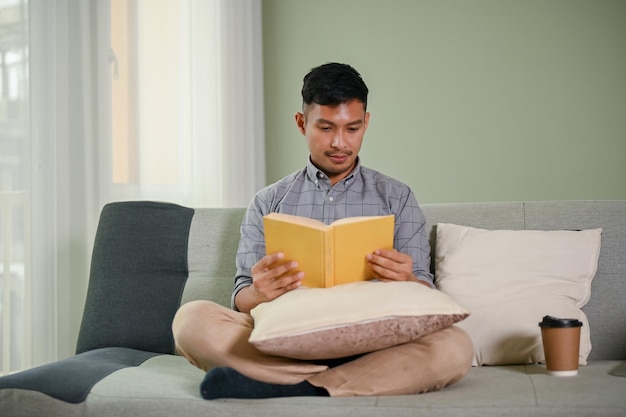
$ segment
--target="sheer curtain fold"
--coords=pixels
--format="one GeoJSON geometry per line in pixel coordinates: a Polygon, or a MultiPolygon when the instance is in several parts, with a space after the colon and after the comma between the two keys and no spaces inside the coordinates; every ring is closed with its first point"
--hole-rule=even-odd
{"type": "Polygon", "coordinates": [[[30,216],[31,196],[28,184],[30,151],[28,144],[30,111],[28,72],[29,41],[28,30],[30,24],[27,3],[22,0],[2,3],[2,19],[0,19],[0,342],[0,374],[10,372],[28,362],[31,355],[30,344],[24,342],[31,337],[31,333],[17,324],[22,322],[30,324],[30,305],[25,305],[24,301],[31,293],[30,277],[32,273],[30,264],[32,244],[30,238],[31,221],[30,216]]]}
{"type": "Polygon", "coordinates": [[[97,113],[93,84],[95,69],[93,47],[95,16],[92,2],[69,0],[30,0],[30,60],[31,144],[30,175],[32,255],[30,262],[30,296],[25,293],[24,302],[30,312],[30,322],[18,323],[24,330],[24,349],[31,354],[26,356],[22,367],[33,366],[71,355],[75,347],[75,338],[80,322],[87,283],[91,246],[98,216],[94,176],[99,164],[95,150],[95,120],[97,113]]]}
{"type": "Polygon", "coordinates": [[[221,85],[221,104],[223,148],[220,156],[222,161],[221,182],[225,187],[220,198],[229,206],[246,206],[254,193],[265,183],[264,166],[264,112],[262,72],[260,66],[262,62],[261,11],[260,2],[221,1],[220,48],[219,60],[221,69],[218,81],[221,85]]]}
{"type": "MultiPolygon", "coordinates": [[[[19,264],[23,282],[17,294],[21,312],[6,319],[7,303],[0,304],[1,323],[12,322],[0,332],[4,362],[0,373],[12,372],[73,355],[87,286],[91,249],[101,206],[111,201],[147,199],[172,202],[193,207],[231,207],[247,205],[254,193],[265,184],[260,0],[6,0],[24,6],[27,11],[28,56],[27,105],[23,150],[14,158],[0,158],[0,168],[16,163],[20,181],[13,181],[9,191],[0,188],[1,207],[16,195],[23,195],[26,202],[20,210],[25,235],[11,233],[12,243],[23,246],[23,256],[8,258],[5,241],[1,241],[0,265],[19,264]],[[113,40],[121,33],[126,49],[116,50],[113,40]],[[124,11],[122,23],[114,13],[116,4],[124,11]]],[[[3,266],[2,283],[9,278],[3,266]]],[[[0,235],[6,235],[7,226],[1,226],[0,235]]],[[[7,182],[4,170],[1,185],[7,182]]]]}

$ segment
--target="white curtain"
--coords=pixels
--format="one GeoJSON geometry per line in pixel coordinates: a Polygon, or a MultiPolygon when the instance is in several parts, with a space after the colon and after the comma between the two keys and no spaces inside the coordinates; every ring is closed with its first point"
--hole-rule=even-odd
{"type": "Polygon", "coordinates": [[[29,192],[28,163],[30,159],[30,152],[28,144],[29,135],[28,40],[28,28],[29,24],[28,5],[23,1],[1,1],[0,11],[2,18],[0,22],[0,330],[0,373],[6,373],[20,366],[25,355],[30,355],[25,350],[30,344],[23,341],[31,336],[16,324],[20,322],[32,323],[27,309],[23,302],[24,298],[32,294],[29,278],[31,274],[30,259],[31,259],[30,216],[31,197],[29,192]]]}
{"type": "Polygon", "coordinates": [[[246,206],[253,195],[265,182],[261,41],[261,3],[256,0],[110,0],[110,7],[100,3],[102,16],[110,11],[111,25],[100,32],[101,49],[108,48],[109,71],[101,85],[102,109],[112,109],[112,114],[100,113],[104,120],[101,125],[111,125],[112,132],[101,131],[106,138],[113,137],[113,146],[109,147],[106,140],[101,141],[112,162],[103,166],[102,177],[105,181],[101,190],[110,198],[124,200],[136,198],[169,200],[192,206],[246,206]]]}
{"type": "MultiPolygon", "coordinates": [[[[3,82],[0,109],[0,310],[1,342],[0,373],[8,373],[73,355],[87,287],[91,247],[101,206],[115,200],[146,199],[169,201],[194,207],[245,206],[256,190],[265,185],[264,155],[260,0],[124,0],[128,19],[125,28],[131,30],[126,55],[114,50],[112,41],[120,29],[112,15],[115,0],[0,0],[2,8],[21,8],[23,21],[17,26],[24,38],[0,39],[2,49],[13,41],[12,51],[26,50],[20,64],[14,64],[11,81],[3,82]],[[115,102],[116,83],[126,77],[125,103],[115,102]],[[155,14],[153,9],[169,12],[155,14]]],[[[3,56],[3,78],[8,73],[3,56]]]]}

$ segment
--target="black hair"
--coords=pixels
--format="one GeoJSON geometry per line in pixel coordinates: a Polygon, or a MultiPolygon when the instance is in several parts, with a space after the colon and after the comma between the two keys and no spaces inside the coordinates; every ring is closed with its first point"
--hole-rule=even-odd
{"type": "Polygon", "coordinates": [[[338,63],[327,63],[314,68],[304,77],[302,90],[303,108],[310,104],[327,105],[333,106],[348,102],[356,99],[362,102],[367,109],[367,102],[368,88],[358,72],[350,65],[338,63]]]}

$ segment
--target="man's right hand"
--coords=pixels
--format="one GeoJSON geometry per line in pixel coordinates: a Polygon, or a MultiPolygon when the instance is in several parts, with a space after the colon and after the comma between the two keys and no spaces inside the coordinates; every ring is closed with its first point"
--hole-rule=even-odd
{"type": "Polygon", "coordinates": [[[237,308],[240,312],[248,313],[260,303],[270,301],[289,291],[300,287],[304,273],[295,271],[298,265],[295,261],[283,262],[284,258],[284,253],[280,253],[270,254],[265,256],[251,268],[253,284],[239,291],[236,296],[235,301],[237,308]]]}

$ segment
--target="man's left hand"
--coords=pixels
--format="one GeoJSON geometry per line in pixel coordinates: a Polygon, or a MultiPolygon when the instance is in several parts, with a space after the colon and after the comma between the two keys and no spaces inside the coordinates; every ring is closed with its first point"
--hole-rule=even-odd
{"type": "Polygon", "coordinates": [[[386,250],[380,249],[368,254],[366,258],[368,263],[376,278],[382,281],[412,281],[422,283],[428,286],[428,284],[416,278],[412,271],[413,265],[412,258],[407,254],[398,252],[397,250],[386,250]]]}

